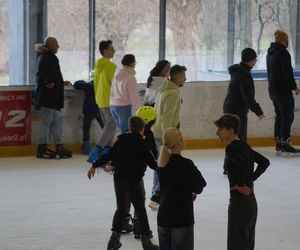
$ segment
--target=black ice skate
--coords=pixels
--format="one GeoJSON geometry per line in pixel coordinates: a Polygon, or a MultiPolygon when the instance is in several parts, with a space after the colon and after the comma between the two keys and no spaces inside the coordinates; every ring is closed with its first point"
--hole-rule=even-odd
{"type": "Polygon", "coordinates": [[[141,239],[142,245],[144,250],[159,250],[159,247],[151,242],[151,240],[149,236],[143,235],[142,234],[141,239]]]}
{"type": "Polygon", "coordinates": [[[133,231],[133,227],[130,223],[130,222],[132,218],[130,214],[128,214],[124,219],[123,217],[122,226],[122,234],[131,233],[133,231]]]}
{"type": "Polygon", "coordinates": [[[56,159],[56,155],[55,151],[50,150],[47,146],[47,144],[39,144],[37,148],[37,152],[36,156],[37,158],[50,159],[56,159]]]}
{"type": "Polygon", "coordinates": [[[280,138],[276,137],[275,136],[276,147],[275,145],[276,155],[279,156],[281,155],[281,142],[280,138]]]}
{"type": "Polygon", "coordinates": [[[292,146],[290,140],[290,138],[286,140],[281,140],[281,146],[280,155],[284,157],[293,156],[300,156],[300,149],[297,149],[292,146]]]}
{"type": "MultiPolygon", "coordinates": [[[[134,238],[136,239],[140,239],[141,237],[140,226],[140,222],[138,217],[134,217],[132,221],[133,227],[134,238]]],[[[153,238],[153,233],[150,229],[148,237],[151,239],[153,238]]]]}
{"type": "Polygon", "coordinates": [[[151,203],[150,201],[149,207],[153,210],[158,210],[159,207],[160,197],[158,192],[156,192],[152,195],[151,199],[151,203]]]}
{"type": "Polygon", "coordinates": [[[120,241],[120,233],[114,232],[113,232],[111,236],[107,246],[107,250],[116,250],[120,248],[121,248],[122,245],[120,241]]]}
{"type": "Polygon", "coordinates": [[[56,154],[57,154],[59,158],[68,158],[72,157],[72,153],[71,151],[64,148],[63,145],[64,144],[58,144],[54,147],[56,147],[56,154]]]}

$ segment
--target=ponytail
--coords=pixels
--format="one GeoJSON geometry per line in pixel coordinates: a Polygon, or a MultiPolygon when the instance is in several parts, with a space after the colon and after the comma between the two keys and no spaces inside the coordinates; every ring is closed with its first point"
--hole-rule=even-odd
{"type": "Polygon", "coordinates": [[[158,161],[158,167],[165,167],[169,161],[170,159],[170,153],[168,147],[166,145],[162,145],[160,148],[160,155],[158,161]]]}

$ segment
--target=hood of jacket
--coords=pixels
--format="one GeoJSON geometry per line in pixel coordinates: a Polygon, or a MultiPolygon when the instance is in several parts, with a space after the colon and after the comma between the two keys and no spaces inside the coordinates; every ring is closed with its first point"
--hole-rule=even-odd
{"type": "Polygon", "coordinates": [[[44,53],[48,53],[49,51],[48,47],[45,47],[47,46],[43,43],[39,43],[35,44],[35,51],[38,53],[42,54],[44,53]]]}
{"type": "Polygon", "coordinates": [[[100,59],[96,61],[95,66],[94,68],[97,69],[97,73],[98,75],[100,71],[101,72],[104,70],[106,65],[109,65],[111,61],[108,59],[104,57],[100,58],[100,59]]]}
{"type": "Polygon", "coordinates": [[[179,88],[175,83],[170,80],[166,80],[158,89],[159,92],[162,92],[166,90],[175,90],[179,92],[179,88]]]}
{"type": "Polygon", "coordinates": [[[166,81],[168,80],[165,77],[161,76],[153,76],[152,78],[151,85],[151,89],[157,89],[166,81]]]}
{"type": "Polygon", "coordinates": [[[236,64],[232,65],[228,68],[228,71],[231,76],[235,75],[236,73],[240,71],[245,74],[250,74],[250,72],[252,68],[248,65],[242,62],[240,64],[236,64]]]}
{"type": "Polygon", "coordinates": [[[124,68],[119,69],[117,73],[115,75],[115,79],[119,81],[124,79],[124,76],[132,75],[133,77],[136,73],[135,71],[132,67],[124,66],[122,67],[124,68]]]}
{"type": "Polygon", "coordinates": [[[268,50],[268,54],[272,55],[273,54],[281,51],[286,50],[285,46],[279,43],[273,42],[272,44],[271,42],[270,48],[268,50]]]}

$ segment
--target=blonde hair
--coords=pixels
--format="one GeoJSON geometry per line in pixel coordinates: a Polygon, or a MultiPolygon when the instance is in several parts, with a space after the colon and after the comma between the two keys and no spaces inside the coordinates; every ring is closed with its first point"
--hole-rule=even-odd
{"type": "Polygon", "coordinates": [[[181,131],[178,129],[174,127],[170,127],[172,128],[169,128],[164,132],[162,140],[163,141],[163,145],[160,148],[160,155],[158,161],[158,166],[161,167],[165,167],[169,161],[171,155],[170,150],[174,149],[176,145],[182,137],[181,131]]]}

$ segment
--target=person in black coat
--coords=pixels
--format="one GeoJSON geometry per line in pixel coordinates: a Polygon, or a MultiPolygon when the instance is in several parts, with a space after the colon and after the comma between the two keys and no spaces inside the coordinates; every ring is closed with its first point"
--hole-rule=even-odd
{"type": "Polygon", "coordinates": [[[250,250],[254,250],[255,240],[255,228],[257,217],[257,203],[254,192],[254,182],[263,174],[270,164],[269,160],[259,153],[255,151],[243,141],[239,140],[238,135],[240,124],[240,120],[237,115],[225,114],[213,123],[218,127],[216,134],[219,136],[220,140],[227,143],[226,152],[228,175],[228,179],[230,188],[230,200],[228,210],[227,245],[227,250],[240,250],[245,249],[250,250]]]}
{"type": "Polygon", "coordinates": [[[252,68],[256,64],[256,60],[257,56],[255,51],[251,48],[247,48],[242,51],[240,64],[235,64],[229,67],[229,72],[231,77],[228,88],[227,94],[224,101],[223,108],[224,113],[234,114],[238,115],[241,121],[241,128],[239,134],[239,139],[245,142],[247,141],[247,129],[248,115],[249,109],[256,114],[259,119],[264,118],[264,114],[260,106],[255,99],[255,91],[254,82],[250,72],[252,68]]]}
{"type": "Polygon", "coordinates": [[[94,84],[93,77],[94,72],[92,70],[90,74],[91,80],[87,82],[83,80],[79,80],[74,83],[74,87],[75,89],[84,91],[85,97],[83,104],[82,110],[83,116],[83,141],[82,152],[85,154],[89,154],[90,150],[90,131],[91,123],[93,119],[96,119],[102,129],[103,127],[103,123],[100,112],[95,100],[94,84]]]}
{"type": "Polygon", "coordinates": [[[158,233],[160,249],[177,250],[175,249],[194,250],[194,218],[193,203],[196,198],[196,195],[201,193],[206,184],[206,182],[201,173],[190,159],[185,158],[180,155],[184,145],[182,134],[178,128],[168,128],[163,135],[163,144],[161,148],[158,164],[158,173],[160,184],[160,203],[157,217],[158,233]]]}
{"type": "Polygon", "coordinates": [[[275,38],[275,42],[272,42],[268,51],[266,60],[267,64],[268,81],[269,85],[268,90],[269,90],[269,94],[274,106],[276,116],[275,118],[274,135],[276,143],[276,151],[278,155],[293,154],[300,153],[300,150],[293,147],[290,142],[291,134],[291,128],[294,118],[294,112],[295,104],[293,94],[293,90],[296,95],[300,93],[300,90],[297,85],[293,75],[293,69],[291,63],[291,56],[287,50],[288,44],[288,36],[284,31],[277,30],[274,34],[275,38]]]}
{"type": "Polygon", "coordinates": [[[38,54],[38,67],[36,75],[37,87],[35,97],[35,107],[38,111],[41,118],[41,122],[40,135],[38,140],[37,157],[40,158],[56,158],[56,154],[61,158],[68,158],[72,156],[72,152],[63,147],[62,138],[62,129],[63,119],[60,111],[64,106],[64,85],[71,85],[71,83],[63,80],[62,74],[60,68],[59,61],[55,54],[57,53],[59,46],[55,37],[48,37],[43,44],[36,44],[35,49],[38,54]],[[55,151],[50,150],[47,146],[51,137],[56,149],[55,151]]]}
{"type": "Polygon", "coordinates": [[[154,170],[157,170],[157,163],[149,148],[145,143],[143,139],[144,127],[145,125],[143,120],[140,117],[134,116],[129,119],[129,133],[119,135],[117,140],[110,151],[101,155],[100,159],[96,160],[88,172],[88,178],[90,179],[94,176],[96,168],[110,162],[114,169],[114,183],[116,199],[117,209],[115,212],[112,225],[112,233],[107,249],[117,249],[121,247],[120,238],[122,230],[122,224],[126,211],[126,195],[128,195],[139,217],[141,238],[143,249],[152,250],[158,250],[159,248],[150,241],[151,235],[147,214],[146,211],[144,194],[140,183],[148,166],[154,170]]]}

